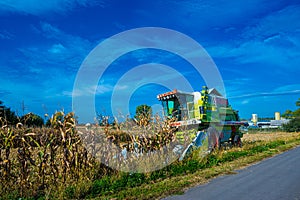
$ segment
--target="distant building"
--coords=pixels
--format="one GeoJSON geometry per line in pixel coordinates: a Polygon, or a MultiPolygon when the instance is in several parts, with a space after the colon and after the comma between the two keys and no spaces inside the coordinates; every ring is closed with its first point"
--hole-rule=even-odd
{"type": "Polygon", "coordinates": [[[251,125],[253,126],[261,128],[279,128],[283,126],[283,125],[288,123],[291,120],[282,118],[281,119],[280,112],[275,112],[274,116],[275,118],[275,120],[258,121],[258,115],[256,114],[252,114],[252,120],[251,118],[252,123],[250,125],[250,121],[249,123],[250,127],[251,125]]]}
{"type": "Polygon", "coordinates": [[[258,119],[258,115],[256,114],[252,114],[252,118],[251,121],[255,124],[253,125],[257,125],[258,119]]]}
{"type": "Polygon", "coordinates": [[[281,119],[280,112],[275,112],[275,120],[280,120],[281,119]]]}
{"type": "Polygon", "coordinates": [[[272,120],[270,121],[271,125],[270,123],[270,128],[277,128],[281,127],[285,124],[286,124],[291,120],[282,118],[281,119],[280,112],[275,112],[275,120],[272,120]]]}
{"type": "Polygon", "coordinates": [[[268,127],[272,124],[270,122],[266,121],[262,122],[257,122],[257,126],[261,128],[270,128],[268,127]]]}
{"type": "Polygon", "coordinates": [[[273,128],[277,128],[282,127],[282,125],[286,124],[291,120],[287,119],[282,119],[278,120],[271,120],[270,122],[270,126],[268,127],[273,128]]]}

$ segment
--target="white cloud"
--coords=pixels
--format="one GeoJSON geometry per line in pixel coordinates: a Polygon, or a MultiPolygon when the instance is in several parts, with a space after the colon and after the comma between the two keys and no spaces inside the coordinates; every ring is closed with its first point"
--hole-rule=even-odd
{"type": "Polygon", "coordinates": [[[293,5],[284,8],[281,10],[274,12],[271,13],[258,21],[260,22],[253,25],[250,25],[246,28],[245,29],[242,35],[243,38],[248,39],[263,39],[271,37],[276,35],[279,33],[283,35],[286,33],[300,32],[300,24],[299,20],[300,16],[299,8],[300,10],[300,5],[293,5]]]}
{"type": "MultiPolygon", "coordinates": [[[[282,6],[282,1],[256,0],[247,1],[233,0],[229,1],[219,0],[213,0],[215,1],[207,0],[166,0],[163,2],[167,2],[168,6],[163,8],[164,4],[161,5],[161,9],[165,10],[166,16],[177,16],[176,21],[180,26],[189,27],[194,33],[199,34],[205,34],[204,30],[205,31],[214,29],[217,30],[221,28],[226,28],[226,31],[234,30],[235,28],[240,29],[240,24],[248,24],[260,17],[271,10],[276,9],[280,6],[282,6]],[[194,23],[193,19],[198,19],[197,24],[194,23]],[[192,23],[189,23],[190,19],[192,23]],[[227,29],[229,25],[230,29],[227,29]]],[[[148,16],[152,18],[152,15],[148,16]]],[[[165,19],[161,19],[162,21],[165,19]]],[[[149,14],[146,12],[144,13],[149,14]]]]}
{"type": "Polygon", "coordinates": [[[90,51],[93,44],[92,44],[87,40],[81,37],[74,35],[69,34],[48,23],[44,22],[42,22],[39,31],[42,35],[50,40],[54,40],[58,42],[59,43],[55,44],[54,43],[55,47],[64,48],[68,48],[74,52],[78,52],[80,54],[85,52],[84,56],[85,55],[90,51]]]}
{"type": "Polygon", "coordinates": [[[116,85],[115,88],[115,90],[119,91],[120,90],[124,90],[128,89],[128,85],[116,85]]]}
{"type": "Polygon", "coordinates": [[[71,91],[69,91],[65,90],[58,94],[56,95],[59,96],[76,97],[84,96],[97,95],[101,95],[112,91],[113,90],[113,86],[108,84],[100,84],[102,85],[92,86],[88,86],[84,88],[80,89],[74,89],[71,91]]]}
{"type": "Polygon", "coordinates": [[[253,81],[252,79],[243,77],[238,77],[240,78],[228,79],[224,80],[224,84],[226,89],[226,96],[230,98],[234,96],[237,96],[242,94],[245,90],[245,86],[249,86],[247,88],[247,90],[251,89],[249,87],[253,81]]]}
{"type": "Polygon", "coordinates": [[[16,12],[19,13],[23,14],[42,15],[46,13],[53,12],[60,13],[64,13],[73,9],[76,7],[81,6],[86,7],[98,5],[100,6],[104,6],[104,1],[100,0],[42,0],[44,1],[36,0],[3,0],[1,1],[0,2],[0,13],[16,12]]]}
{"type": "Polygon", "coordinates": [[[76,71],[79,69],[80,65],[84,58],[92,49],[93,43],[81,37],[69,34],[55,27],[48,23],[41,23],[41,27],[35,27],[36,32],[45,37],[47,42],[46,41],[44,45],[25,47],[17,49],[26,57],[21,61],[21,57],[17,58],[24,64],[26,70],[26,66],[30,66],[34,68],[40,68],[44,70],[46,66],[50,70],[50,68],[60,71],[60,73],[68,73],[76,71]],[[46,44],[50,42],[50,45],[46,44]]]}
{"type": "MultiPolygon", "coordinates": [[[[47,23],[41,23],[41,26],[34,29],[38,30],[34,33],[44,36],[44,42],[38,45],[34,44],[30,46],[19,48],[16,49],[19,51],[18,56],[11,60],[11,65],[16,67],[5,66],[0,69],[1,74],[7,74],[1,78],[0,85],[5,85],[6,88],[10,88],[10,94],[5,93],[0,91],[0,95],[5,96],[4,101],[18,106],[24,97],[25,102],[35,102],[36,109],[40,109],[40,105],[42,102],[46,105],[50,105],[54,108],[58,104],[70,105],[70,100],[72,96],[72,88],[76,73],[79,68],[81,63],[90,50],[92,49],[93,45],[90,41],[75,35],[69,34],[47,23]],[[39,104],[36,100],[40,100],[40,104],[39,104]]],[[[82,95],[77,90],[73,95],[82,95]]],[[[28,107],[28,110],[39,112],[41,112],[28,107]]],[[[93,91],[89,88],[87,92],[91,93],[93,91]]],[[[20,109],[16,107],[13,109],[20,109]]]]}
{"type": "Polygon", "coordinates": [[[298,38],[300,35],[298,36],[289,36],[285,35],[279,36],[280,35],[270,37],[263,40],[255,39],[249,41],[245,40],[239,41],[240,45],[225,43],[219,46],[213,46],[208,48],[208,50],[213,57],[218,58],[229,58],[233,59],[239,63],[245,64],[248,63],[266,63],[271,64],[275,66],[285,66],[288,62],[290,67],[298,67],[297,63],[299,62],[300,50],[300,42],[298,38]]]}
{"type": "Polygon", "coordinates": [[[300,6],[290,6],[278,11],[269,13],[268,15],[258,20],[255,24],[251,23],[240,32],[239,36],[230,41],[226,41],[216,46],[212,46],[207,48],[211,55],[216,58],[230,58],[234,62],[240,64],[255,64],[257,63],[277,67],[286,68],[287,63],[289,68],[294,70],[299,68],[300,46],[300,11],[299,13],[300,6]]]}
{"type": "Polygon", "coordinates": [[[289,84],[291,85],[286,85],[278,87],[279,88],[274,89],[275,92],[279,92],[292,91],[300,91],[300,84],[289,84]]]}
{"type": "Polygon", "coordinates": [[[242,98],[246,98],[261,97],[276,96],[289,95],[300,94],[300,89],[295,89],[297,90],[291,90],[278,92],[274,91],[268,92],[252,93],[240,95],[239,96],[235,96],[231,97],[231,99],[242,98]]]}
{"type": "MultiPolygon", "coordinates": [[[[103,85],[98,85],[96,91],[96,94],[102,94],[112,91],[113,87],[110,85],[105,85],[101,84],[103,85]]],[[[95,92],[94,91],[90,91],[93,92],[90,94],[94,94],[95,92]]]]}
{"type": "Polygon", "coordinates": [[[241,102],[241,104],[244,104],[249,103],[249,98],[256,98],[265,97],[263,98],[275,96],[292,95],[300,94],[300,84],[283,85],[281,86],[268,91],[262,91],[260,92],[256,91],[255,87],[249,87],[252,83],[253,85],[253,80],[245,78],[238,78],[231,80],[227,80],[225,81],[226,85],[227,96],[231,99],[246,99],[241,102]],[[245,87],[246,88],[248,92],[246,94],[245,91],[245,87]]]}
{"type": "Polygon", "coordinates": [[[249,100],[244,100],[240,103],[243,105],[250,103],[249,102],[249,100]]]}
{"type": "Polygon", "coordinates": [[[0,39],[6,40],[10,40],[13,39],[14,35],[9,32],[5,30],[1,30],[3,31],[0,31],[0,39]]]}
{"type": "Polygon", "coordinates": [[[48,52],[56,54],[61,53],[63,53],[65,51],[65,47],[61,44],[56,44],[52,45],[52,46],[48,51],[48,52]]]}

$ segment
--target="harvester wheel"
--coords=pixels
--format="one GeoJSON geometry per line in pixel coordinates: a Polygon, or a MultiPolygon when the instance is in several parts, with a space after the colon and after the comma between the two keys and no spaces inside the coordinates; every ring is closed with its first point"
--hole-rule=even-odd
{"type": "Polygon", "coordinates": [[[217,128],[211,127],[210,126],[207,130],[208,138],[208,150],[211,151],[216,150],[214,149],[219,149],[220,145],[219,136],[219,132],[215,129],[217,128]]]}
{"type": "Polygon", "coordinates": [[[242,143],[241,139],[239,135],[235,135],[234,139],[233,143],[234,141],[234,146],[242,147],[242,143]]]}

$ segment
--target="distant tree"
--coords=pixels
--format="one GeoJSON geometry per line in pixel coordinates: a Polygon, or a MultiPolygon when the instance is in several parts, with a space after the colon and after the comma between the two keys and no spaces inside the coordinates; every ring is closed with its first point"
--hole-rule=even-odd
{"type": "Polygon", "coordinates": [[[29,113],[21,117],[21,124],[22,122],[24,126],[25,125],[31,127],[40,127],[44,125],[44,121],[43,118],[38,115],[37,115],[33,113],[29,113]]]}
{"type": "Polygon", "coordinates": [[[297,117],[295,118],[299,117],[300,119],[300,98],[298,98],[298,99],[295,104],[297,104],[295,105],[299,108],[293,112],[294,117],[297,117]]]}
{"type": "Polygon", "coordinates": [[[283,129],[288,132],[300,132],[300,117],[296,117],[296,118],[290,120],[289,123],[283,125],[283,129]]]}
{"type": "Polygon", "coordinates": [[[103,126],[111,124],[109,122],[110,117],[107,115],[100,113],[98,113],[97,116],[97,120],[100,126],[103,126]]]}
{"type": "Polygon", "coordinates": [[[19,121],[17,116],[14,111],[11,111],[11,109],[5,106],[4,105],[3,101],[0,100],[0,124],[1,126],[6,125],[14,125],[18,123],[19,121]]]}
{"type": "Polygon", "coordinates": [[[297,110],[293,112],[293,116],[296,117],[300,117],[300,108],[298,109],[297,110]]]}
{"type": "Polygon", "coordinates": [[[47,127],[51,127],[51,123],[50,119],[47,119],[45,125],[47,127]]]}
{"type": "Polygon", "coordinates": [[[298,100],[296,102],[296,106],[299,107],[300,107],[300,98],[298,98],[298,100]]]}
{"type": "Polygon", "coordinates": [[[134,117],[137,121],[138,124],[141,125],[148,125],[151,120],[152,112],[151,106],[145,105],[147,104],[143,104],[136,107],[136,113],[134,117]]]}
{"type": "Polygon", "coordinates": [[[258,118],[258,121],[269,121],[275,119],[272,117],[262,117],[258,118]]]}
{"type": "MultiPolygon", "coordinates": [[[[288,118],[291,119],[288,124],[283,125],[284,130],[288,131],[289,132],[300,132],[300,108],[298,108],[298,109],[293,112],[293,111],[288,110],[284,113],[287,114],[292,117],[288,118]]],[[[296,102],[296,106],[300,107],[300,97],[296,102]]]]}
{"type": "Polygon", "coordinates": [[[282,118],[283,117],[287,119],[289,119],[293,118],[293,111],[291,110],[286,110],[285,113],[282,114],[282,118]]]}

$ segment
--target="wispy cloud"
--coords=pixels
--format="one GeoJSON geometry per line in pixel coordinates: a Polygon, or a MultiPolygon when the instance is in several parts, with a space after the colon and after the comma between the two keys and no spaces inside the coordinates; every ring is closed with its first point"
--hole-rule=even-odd
{"type": "Polygon", "coordinates": [[[55,75],[60,72],[64,73],[69,74],[76,72],[84,58],[93,47],[93,43],[83,38],[69,34],[55,27],[48,23],[41,23],[41,27],[36,27],[35,30],[38,30],[38,34],[46,38],[45,40],[45,44],[27,47],[18,48],[24,57],[23,61],[20,57],[17,60],[25,65],[25,69],[29,67],[37,72],[43,72],[49,74],[49,70],[54,70],[55,75]]]}
{"type": "Polygon", "coordinates": [[[300,12],[300,5],[292,5],[275,12],[272,12],[263,18],[256,24],[250,24],[243,29],[239,37],[230,41],[217,46],[212,46],[208,48],[211,53],[214,57],[225,58],[229,58],[238,63],[243,64],[256,63],[272,65],[278,67],[285,67],[286,63],[289,63],[289,68],[298,69],[300,53],[300,12]],[[293,22],[293,26],[289,26],[291,21],[293,22]]]}
{"type": "Polygon", "coordinates": [[[60,94],[56,94],[59,96],[74,97],[97,95],[105,95],[112,92],[113,90],[113,89],[117,90],[117,91],[126,89],[128,87],[126,86],[117,86],[114,88],[114,86],[109,84],[102,84],[98,85],[88,86],[82,89],[74,89],[71,91],[63,90],[60,94]]]}
{"type": "Polygon", "coordinates": [[[246,77],[242,77],[241,75],[241,77],[229,79],[225,79],[224,82],[224,83],[226,90],[226,96],[229,97],[234,96],[238,96],[245,91],[245,88],[247,88],[247,90],[253,90],[251,86],[252,86],[253,82],[253,79],[246,77]]]}
{"type": "Polygon", "coordinates": [[[242,35],[243,38],[248,39],[259,39],[263,40],[275,36],[279,33],[283,34],[290,33],[298,32],[299,34],[300,28],[300,21],[299,23],[300,13],[299,14],[300,5],[295,4],[297,5],[290,5],[286,7],[280,9],[276,11],[271,12],[267,15],[260,19],[258,23],[254,24],[251,24],[246,27],[242,35]],[[293,22],[293,26],[290,25],[291,22],[293,22]]]}
{"type": "Polygon", "coordinates": [[[13,39],[14,35],[13,37],[13,34],[5,30],[0,30],[0,39],[5,40],[9,40],[13,39]]]}
{"type": "Polygon", "coordinates": [[[82,56],[82,55],[86,55],[91,49],[94,44],[93,44],[89,41],[88,40],[78,36],[67,33],[52,25],[48,23],[44,22],[40,23],[40,28],[35,28],[39,33],[45,37],[50,40],[56,41],[58,43],[54,44],[53,43],[52,49],[57,49],[62,50],[67,48],[68,50],[73,52],[75,54],[82,56]]]}
{"type": "MultiPolygon", "coordinates": [[[[131,44],[138,48],[146,43],[156,45],[166,49],[174,45],[179,52],[187,49],[190,57],[201,57],[201,52],[193,51],[180,42],[169,43],[175,39],[168,35],[165,39],[161,40],[153,34],[146,39],[141,35],[133,35],[132,41],[141,41],[133,44],[129,41],[115,41],[116,45],[106,48],[105,55],[94,57],[91,63],[108,62],[109,67],[104,72],[97,85],[72,91],[75,78],[81,63],[91,50],[100,42],[121,30],[127,30],[135,27],[152,26],[164,27],[179,31],[198,41],[210,54],[219,68],[224,80],[228,98],[233,100],[233,107],[246,113],[251,113],[253,109],[261,109],[270,110],[279,106],[283,109],[288,105],[294,106],[294,100],[290,98],[277,98],[276,96],[284,95],[299,96],[299,86],[297,82],[299,78],[300,48],[300,9],[298,0],[285,1],[255,0],[250,1],[198,0],[133,1],[129,2],[102,0],[47,0],[43,1],[35,0],[0,0],[0,16],[5,17],[1,22],[0,38],[2,51],[0,58],[0,88],[0,97],[11,105],[19,106],[22,99],[28,104],[28,108],[35,113],[42,104],[49,105],[71,106],[71,96],[78,96],[95,94],[102,107],[110,98],[113,91],[123,94],[133,91],[133,98],[140,103],[156,103],[156,95],[167,88],[160,85],[163,81],[169,83],[170,87],[182,87],[179,77],[186,77],[194,88],[199,90],[204,83],[203,78],[191,66],[179,56],[161,51],[140,51],[130,52],[118,58],[113,57],[114,52],[126,52],[131,44]],[[169,66],[179,73],[174,73],[169,71],[153,72],[145,70],[129,72],[132,68],[146,63],[161,63],[169,66]],[[115,61],[109,66],[111,59],[115,61]],[[123,75],[128,76],[125,81],[123,75]],[[117,81],[124,79],[122,83],[117,81]]],[[[96,67],[92,71],[91,76],[100,69],[96,67]]]]}
{"type": "Polygon", "coordinates": [[[249,100],[244,100],[240,103],[243,105],[245,105],[249,103],[249,100]]]}
{"type": "Polygon", "coordinates": [[[0,2],[0,14],[9,13],[19,13],[23,14],[42,15],[50,12],[60,13],[64,13],[74,9],[75,8],[79,6],[86,7],[98,5],[99,6],[103,6],[105,5],[104,1],[100,0],[46,0],[42,1],[38,0],[3,0],[1,1],[0,2]]]}
{"type": "MultiPolygon", "coordinates": [[[[210,33],[213,33],[213,29],[217,32],[223,31],[223,29],[230,34],[232,30],[239,30],[242,24],[254,23],[263,15],[267,12],[269,12],[273,9],[275,10],[283,6],[283,1],[256,0],[248,1],[247,2],[236,0],[227,1],[219,0],[213,0],[215,1],[207,0],[191,0],[187,1],[177,0],[166,0],[169,6],[167,7],[162,7],[166,14],[166,16],[177,16],[178,23],[180,26],[189,27],[194,33],[196,29],[198,34],[205,34],[205,31],[210,30],[210,33]],[[197,26],[193,23],[193,19],[197,19],[197,26]],[[187,22],[191,20],[191,24],[187,22]]],[[[210,36],[202,36],[206,38],[210,36]]]]}
{"type": "Polygon", "coordinates": [[[40,37],[44,38],[43,43],[37,44],[32,44],[28,46],[17,47],[18,54],[14,58],[3,64],[3,68],[0,68],[1,79],[0,84],[6,88],[10,88],[9,93],[4,91],[0,91],[1,96],[5,95],[5,101],[7,101],[9,105],[18,105],[13,108],[19,110],[20,101],[22,100],[32,105],[27,108],[34,112],[36,109],[40,109],[42,104],[48,105],[52,112],[59,105],[64,105],[64,107],[71,107],[65,105],[71,105],[70,93],[64,91],[72,90],[73,84],[77,70],[79,69],[80,65],[84,58],[92,48],[94,44],[88,40],[78,36],[67,33],[48,23],[42,22],[39,27],[37,24],[34,30],[34,34],[38,34],[40,37]]]}
{"type": "Polygon", "coordinates": [[[56,54],[60,54],[64,52],[66,49],[63,45],[59,43],[60,44],[56,44],[52,45],[52,47],[47,51],[50,53],[56,54]]]}
{"type": "Polygon", "coordinates": [[[296,94],[300,94],[300,89],[298,90],[287,91],[281,92],[270,92],[256,93],[246,94],[238,96],[234,96],[230,97],[231,99],[242,98],[249,98],[258,97],[275,96],[292,95],[296,94]]]}
{"type": "Polygon", "coordinates": [[[0,89],[0,96],[1,98],[7,95],[11,94],[11,92],[7,90],[0,89]]]}

